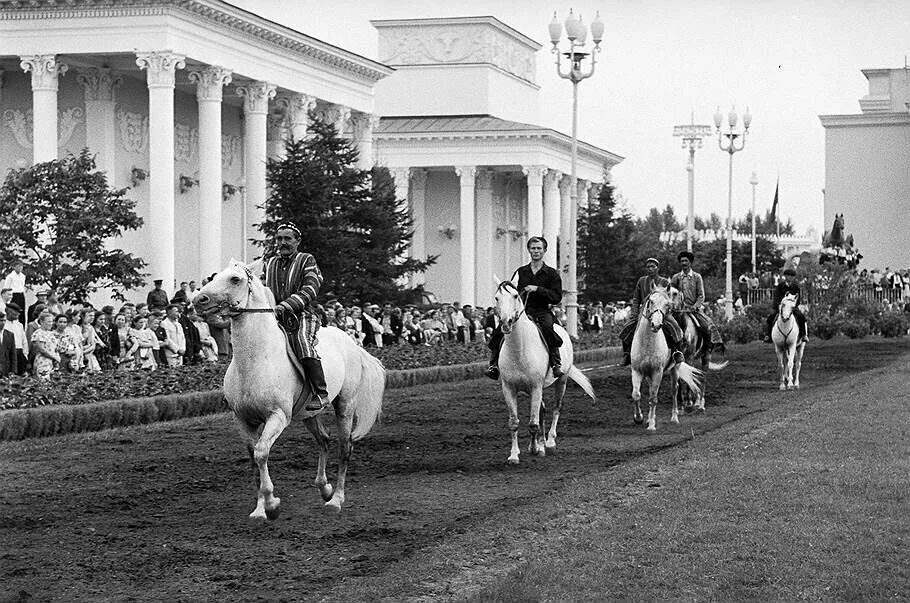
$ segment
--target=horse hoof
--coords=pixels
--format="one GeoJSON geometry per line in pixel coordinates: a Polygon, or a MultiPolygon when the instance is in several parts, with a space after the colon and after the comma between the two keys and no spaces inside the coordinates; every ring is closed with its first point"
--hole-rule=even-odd
{"type": "Polygon", "coordinates": [[[262,511],[258,510],[255,510],[249,514],[249,519],[256,521],[265,521],[267,518],[266,514],[263,509],[262,511]]]}
{"type": "Polygon", "coordinates": [[[516,456],[514,457],[509,457],[507,461],[508,463],[509,464],[514,465],[518,465],[520,461],[518,457],[516,456]]]}
{"type": "Polygon", "coordinates": [[[644,423],[643,417],[639,416],[634,416],[633,419],[634,423],[638,425],[640,425],[644,423]]]}
{"type": "Polygon", "coordinates": [[[330,484],[325,484],[321,486],[317,485],[322,499],[327,502],[331,499],[334,493],[334,487],[330,484]]]}
{"type": "Polygon", "coordinates": [[[656,426],[648,426],[646,429],[646,431],[651,432],[653,432],[652,433],[657,431],[656,426]]]}
{"type": "Polygon", "coordinates": [[[787,388],[785,384],[781,384],[779,387],[779,390],[782,391],[786,391],[787,388]]]}
{"type": "Polygon", "coordinates": [[[547,443],[545,447],[545,451],[549,454],[554,454],[556,451],[556,443],[554,442],[552,443],[547,443]]]}
{"type": "Polygon", "coordinates": [[[280,504],[276,504],[272,509],[265,509],[265,515],[268,520],[274,520],[278,518],[280,514],[280,504]]]}
{"type": "Polygon", "coordinates": [[[671,417],[670,422],[674,424],[679,424],[680,422],[678,418],[679,417],[671,417]]]}

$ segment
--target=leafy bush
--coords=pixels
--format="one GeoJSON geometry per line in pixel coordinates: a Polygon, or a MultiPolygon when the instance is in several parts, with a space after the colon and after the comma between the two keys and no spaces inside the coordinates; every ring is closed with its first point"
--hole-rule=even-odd
{"type": "Polygon", "coordinates": [[[725,341],[732,341],[740,344],[744,344],[761,338],[763,333],[763,322],[751,319],[743,315],[735,315],[732,319],[719,325],[722,334],[725,341]]]}
{"type": "Polygon", "coordinates": [[[907,333],[908,327],[908,319],[903,313],[891,310],[883,312],[880,316],[876,317],[876,321],[878,330],[883,337],[901,337],[907,333]]]}
{"type": "Polygon", "coordinates": [[[772,312],[772,305],[770,301],[761,301],[749,305],[744,308],[745,316],[751,320],[755,321],[764,322],[772,312]]]}
{"type": "Polygon", "coordinates": [[[828,314],[818,312],[813,314],[809,319],[808,327],[811,334],[821,339],[826,340],[833,338],[839,332],[839,325],[837,321],[828,314]]]}
{"type": "Polygon", "coordinates": [[[869,321],[865,319],[852,319],[844,322],[841,327],[843,334],[852,339],[860,339],[868,335],[871,331],[869,321]]]}

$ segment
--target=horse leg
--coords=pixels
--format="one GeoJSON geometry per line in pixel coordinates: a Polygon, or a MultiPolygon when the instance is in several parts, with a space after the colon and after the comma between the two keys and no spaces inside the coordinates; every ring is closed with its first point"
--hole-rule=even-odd
{"type": "Polygon", "coordinates": [[[334,492],[329,500],[324,504],[325,508],[340,514],[345,498],[345,492],[346,474],[353,450],[353,443],[351,437],[353,422],[353,415],[340,415],[336,413],[336,426],[338,434],[338,451],[339,455],[338,468],[338,473],[334,492]]]}
{"type": "Polygon", "coordinates": [[[289,423],[287,416],[281,410],[272,412],[263,427],[262,432],[253,448],[253,458],[259,470],[259,498],[262,504],[257,503],[256,509],[250,514],[250,518],[275,520],[278,516],[280,511],[280,499],[273,495],[274,488],[268,471],[267,462],[271,447],[289,423]]]}
{"type": "Polygon", "coordinates": [[[786,359],[785,357],[786,351],[776,347],[775,350],[778,358],[780,378],[779,390],[783,391],[786,390],[786,359]]]}
{"type": "Polygon", "coordinates": [[[313,436],[316,441],[318,449],[318,458],[315,485],[319,491],[323,501],[327,501],[331,499],[334,491],[332,485],[328,483],[326,472],[326,468],[329,444],[329,436],[317,415],[303,420],[304,424],[313,436]]]}
{"type": "Polygon", "coordinates": [[[530,436],[529,449],[529,454],[534,455],[545,456],[546,452],[543,440],[540,418],[542,403],[542,387],[538,385],[532,388],[530,395],[531,408],[528,428],[530,436]]]}
{"type": "Polygon", "coordinates": [[[788,348],[787,363],[787,372],[786,389],[789,390],[793,388],[793,370],[796,351],[797,345],[795,344],[788,348]]]}
{"type": "Polygon", "coordinates": [[[562,403],[566,388],[568,376],[564,376],[555,383],[554,390],[554,397],[551,422],[545,445],[546,449],[550,452],[555,451],[556,447],[557,424],[559,420],[562,403]]]}
{"type": "Polygon", "coordinates": [[[670,422],[674,424],[679,424],[678,397],[680,393],[678,374],[678,370],[674,367],[671,371],[672,397],[672,405],[670,422]]]}
{"type": "Polygon", "coordinates": [[[639,425],[643,423],[643,418],[640,405],[641,395],[641,385],[643,377],[641,373],[633,369],[632,372],[632,399],[634,407],[633,421],[639,425]]]}
{"type": "Polygon", "coordinates": [[[793,385],[794,389],[800,389],[800,381],[799,381],[802,358],[804,353],[805,343],[804,341],[797,346],[796,355],[794,367],[793,380],[793,385]]]}
{"type": "Polygon", "coordinates": [[[652,432],[656,431],[656,411],[658,399],[658,395],[663,376],[663,370],[658,368],[649,380],[649,409],[647,430],[652,432]]]}
{"type": "Polygon", "coordinates": [[[507,406],[509,415],[509,422],[508,422],[511,438],[511,447],[510,454],[507,461],[510,464],[519,464],[519,454],[518,433],[519,421],[517,403],[517,393],[508,385],[503,380],[502,385],[502,389],[507,406]]]}

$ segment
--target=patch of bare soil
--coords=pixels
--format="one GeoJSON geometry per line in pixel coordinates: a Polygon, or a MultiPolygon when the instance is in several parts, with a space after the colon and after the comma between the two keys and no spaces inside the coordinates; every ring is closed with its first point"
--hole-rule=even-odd
{"type": "MultiPolygon", "coordinates": [[[[247,518],[255,503],[254,478],[242,443],[227,415],[82,435],[0,444],[0,599],[178,599],[182,600],[392,598],[431,596],[446,572],[461,572],[460,561],[497,555],[496,533],[474,533],[494,520],[505,531],[528,529],[547,510],[536,507],[539,497],[563,490],[569,495],[573,481],[711,431],[742,416],[787,403],[787,394],[776,392],[776,364],[770,346],[755,344],[732,349],[730,367],[709,376],[707,413],[683,416],[680,426],[669,424],[669,385],[665,382],[655,436],[632,423],[629,369],[594,367],[588,373],[600,399],[591,402],[574,384],[568,389],[556,455],[533,459],[526,452],[527,403],[522,403],[522,462],[518,467],[505,464],[509,451],[506,409],[498,385],[486,379],[389,391],[384,422],[356,448],[348,482],[346,507],[340,517],[326,514],[313,484],[316,448],[302,424],[292,425],[276,443],[269,464],[282,505],[282,517],[270,523],[251,523],[247,518]],[[488,547],[453,556],[453,565],[423,564],[425,551],[468,534],[488,547]]],[[[803,388],[884,364],[910,348],[910,342],[874,340],[813,343],[803,367],[803,388]]]]}

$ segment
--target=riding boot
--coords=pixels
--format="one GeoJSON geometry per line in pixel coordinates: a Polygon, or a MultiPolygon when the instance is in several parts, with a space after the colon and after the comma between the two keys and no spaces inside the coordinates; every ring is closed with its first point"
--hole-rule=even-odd
{"type": "Polygon", "coordinates": [[[484,371],[484,375],[494,380],[498,380],[500,375],[498,364],[498,358],[501,350],[501,346],[493,346],[491,349],[490,362],[488,368],[484,371]]]}
{"type": "Polygon", "coordinates": [[[563,377],[564,373],[561,368],[561,359],[560,352],[559,348],[551,349],[549,354],[550,364],[553,374],[554,378],[558,378],[563,377]]]}
{"type": "Polygon", "coordinates": [[[305,358],[301,361],[312,390],[312,396],[303,408],[308,411],[321,411],[329,404],[329,400],[323,368],[320,359],[316,358],[305,358]]]}

